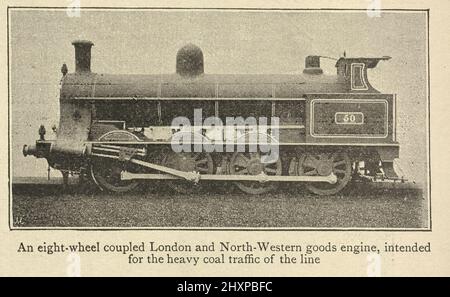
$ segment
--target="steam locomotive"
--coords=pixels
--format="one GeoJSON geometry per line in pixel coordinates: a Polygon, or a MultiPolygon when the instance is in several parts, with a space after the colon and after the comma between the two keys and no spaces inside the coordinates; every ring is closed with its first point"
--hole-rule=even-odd
{"type": "Polygon", "coordinates": [[[65,182],[69,173],[91,178],[101,189],[114,192],[126,192],[134,189],[147,180],[162,180],[177,192],[186,193],[197,191],[203,185],[215,182],[233,183],[245,193],[260,194],[272,191],[281,183],[303,183],[309,191],[318,195],[334,195],[343,189],[355,175],[363,171],[365,176],[399,179],[393,167],[394,159],[399,157],[399,145],[396,139],[396,95],[379,93],[368,81],[367,70],[376,67],[379,62],[391,59],[386,56],[375,58],[353,58],[341,57],[336,61],[337,75],[325,75],[320,66],[321,56],[306,56],[303,75],[204,74],[204,58],[200,48],[192,44],[181,47],[176,56],[176,74],[132,75],[100,74],[91,72],[91,51],[93,43],[89,41],[74,41],[76,71],[70,74],[63,64],[60,94],[60,120],[55,140],[45,140],[45,126],[39,129],[40,138],[35,144],[23,146],[23,154],[47,159],[49,166],[62,172],[65,182]]]}

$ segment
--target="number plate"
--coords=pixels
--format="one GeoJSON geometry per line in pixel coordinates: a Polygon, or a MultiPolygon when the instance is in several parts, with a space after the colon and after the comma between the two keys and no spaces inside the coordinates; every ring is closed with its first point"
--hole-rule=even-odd
{"type": "Polygon", "coordinates": [[[364,123],[364,114],[361,112],[336,112],[335,115],[335,124],[354,125],[360,125],[364,123]]]}

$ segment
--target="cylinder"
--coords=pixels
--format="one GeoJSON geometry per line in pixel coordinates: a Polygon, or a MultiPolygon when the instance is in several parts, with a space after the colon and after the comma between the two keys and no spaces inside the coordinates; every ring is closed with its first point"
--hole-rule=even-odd
{"type": "Polygon", "coordinates": [[[90,41],[82,40],[77,40],[79,41],[74,41],[72,44],[74,45],[75,51],[75,60],[76,72],[79,73],[86,72],[90,72],[91,70],[91,48],[94,44],[90,41]]]}

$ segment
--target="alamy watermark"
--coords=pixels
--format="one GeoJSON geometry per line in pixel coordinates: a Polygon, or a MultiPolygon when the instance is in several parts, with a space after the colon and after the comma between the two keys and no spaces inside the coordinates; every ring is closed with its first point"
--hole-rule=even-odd
{"type": "Polygon", "coordinates": [[[381,0],[368,0],[369,2],[369,4],[367,8],[367,15],[370,17],[381,17],[381,0]]]}
{"type": "Polygon", "coordinates": [[[71,253],[67,256],[66,260],[68,264],[67,265],[66,273],[68,277],[80,277],[81,275],[81,258],[79,254],[77,253],[71,253]]]}
{"type": "Polygon", "coordinates": [[[81,5],[80,0],[68,0],[69,4],[66,9],[66,14],[70,17],[80,17],[81,15],[81,5]]]}
{"type": "Polygon", "coordinates": [[[193,123],[186,117],[178,117],[174,118],[171,124],[171,128],[174,133],[171,139],[171,146],[173,151],[178,153],[183,152],[257,152],[264,154],[261,158],[261,163],[273,163],[277,161],[279,157],[279,117],[271,117],[270,120],[266,117],[248,117],[244,119],[243,117],[226,117],[225,124],[220,118],[213,116],[203,119],[203,114],[202,109],[194,109],[194,116],[193,123]]]}
{"type": "Polygon", "coordinates": [[[367,255],[367,276],[370,277],[380,277],[381,275],[381,255],[376,253],[372,253],[367,255]]]}

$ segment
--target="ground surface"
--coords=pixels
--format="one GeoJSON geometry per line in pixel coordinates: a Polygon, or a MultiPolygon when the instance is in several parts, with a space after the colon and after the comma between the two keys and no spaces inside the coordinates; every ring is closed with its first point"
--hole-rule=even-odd
{"type": "Polygon", "coordinates": [[[426,201],[420,189],[406,185],[394,188],[390,185],[370,184],[354,184],[349,187],[339,196],[318,196],[312,195],[302,188],[283,184],[275,193],[256,196],[250,196],[240,192],[232,186],[217,185],[212,189],[204,189],[197,194],[182,195],[175,193],[161,184],[150,184],[144,189],[125,195],[110,194],[99,191],[91,187],[81,187],[72,184],[64,192],[61,185],[35,184],[13,184],[12,215],[14,227],[226,227],[230,228],[237,227],[297,227],[315,228],[320,227],[341,228],[427,228],[427,218],[426,201]]]}

